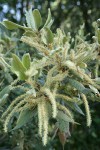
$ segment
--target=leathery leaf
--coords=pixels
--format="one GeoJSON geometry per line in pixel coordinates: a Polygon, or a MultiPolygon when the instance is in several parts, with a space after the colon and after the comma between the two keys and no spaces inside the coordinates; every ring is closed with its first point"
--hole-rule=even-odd
{"type": "Polygon", "coordinates": [[[17,75],[20,80],[24,80],[27,79],[27,76],[25,75],[26,69],[20,60],[17,55],[13,54],[12,56],[13,58],[11,66],[12,71],[17,75]]]}
{"type": "Polygon", "coordinates": [[[33,14],[35,23],[37,30],[42,24],[42,20],[40,12],[36,9],[34,11],[33,9],[33,14]]]}
{"type": "Polygon", "coordinates": [[[12,30],[19,28],[26,30],[30,29],[29,28],[19,25],[8,20],[4,20],[4,21],[0,23],[5,26],[7,29],[12,30]]]}
{"type": "Polygon", "coordinates": [[[15,127],[12,129],[15,130],[20,128],[31,120],[34,115],[34,114],[33,110],[31,110],[27,108],[27,109],[24,110],[20,112],[20,114],[15,127]]]}
{"type": "Polygon", "coordinates": [[[42,40],[45,44],[49,44],[53,43],[53,40],[54,36],[52,32],[49,28],[45,27],[43,30],[42,35],[42,40]]]}
{"type": "Polygon", "coordinates": [[[30,67],[31,59],[29,53],[25,53],[27,54],[24,54],[22,58],[22,62],[25,68],[29,69],[30,67]]]}

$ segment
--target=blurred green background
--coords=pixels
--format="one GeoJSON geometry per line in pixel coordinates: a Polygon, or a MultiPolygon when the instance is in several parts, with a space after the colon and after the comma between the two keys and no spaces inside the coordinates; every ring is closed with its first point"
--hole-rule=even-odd
{"type": "Polygon", "coordinates": [[[100,16],[100,0],[47,0],[49,1],[45,0],[0,0],[0,21],[2,21],[4,19],[9,19],[15,22],[21,22],[22,24],[25,23],[25,10],[30,8],[32,6],[34,10],[35,8],[39,9],[45,21],[47,14],[47,9],[50,8],[54,19],[54,23],[53,28],[55,29],[58,27],[66,27],[66,31],[70,31],[76,33],[80,25],[84,23],[85,25],[85,30],[88,34],[88,32],[92,32],[92,22],[97,20],[100,16]]]}
{"type": "MultiPolygon", "coordinates": [[[[85,26],[85,34],[90,34],[90,37],[94,35],[94,32],[92,24],[95,21],[100,18],[100,0],[47,0],[0,0],[0,21],[2,21],[6,19],[22,24],[26,23],[25,20],[25,10],[29,9],[32,6],[33,9],[39,9],[44,20],[45,22],[47,15],[47,11],[49,7],[51,10],[54,21],[54,23],[51,30],[55,31],[55,29],[59,27],[63,29],[66,33],[70,32],[72,36],[75,36],[80,26],[80,25],[84,24],[85,26]]],[[[100,150],[100,104],[97,102],[90,104],[93,122],[91,128],[87,128],[86,125],[85,121],[85,117],[81,116],[77,116],[76,121],[81,122],[81,126],[77,125],[78,126],[72,126],[71,136],[67,141],[66,145],[65,146],[65,150],[100,150]]],[[[13,133],[4,134],[2,130],[2,123],[0,123],[0,150],[20,150],[22,149],[18,149],[17,143],[24,142],[25,147],[24,150],[62,150],[62,146],[57,135],[54,139],[55,140],[50,141],[46,148],[42,147],[42,146],[41,142],[37,134],[37,127],[34,122],[34,124],[29,124],[29,127],[24,127],[23,130],[24,131],[20,130],[13,133]],[[24,141],[23,139],[24,136],[24,141]]],[[[1,32],[5,29],[1,27],[1,32]]],[[[21,45],[20,48],[21,49],[25,46],[21,45]]],[[[7,80],[4,84],[8,84],[7,80]]],[[[11,96],[12,99],[13,95],[13,92],[11,96]]],[[[26,46],[26,50],[27,52],[27,48],[26,46]]]]}

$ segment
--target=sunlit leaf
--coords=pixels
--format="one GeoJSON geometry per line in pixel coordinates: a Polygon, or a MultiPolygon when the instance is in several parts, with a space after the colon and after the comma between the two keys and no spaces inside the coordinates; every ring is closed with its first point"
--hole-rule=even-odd
{"type": "Polygon", "coordinates": [[[7,20],[5,20],[2,22],[0,23],[5,26],[7,29],[12,30],[19,28],[26,30],[28,29],[28,28],[17,24],[7,20]]]}
{"type": "Polygon", "coordinates": [[[53,20],[51,16],[51,12],[49,8],[48,11],[48,16],[45,24],[44,27],[46,27],[50,28],[53,22],[53,20]]]}
{"type": "Polygon", "coordinates": [[[42,40],[45,44],[49,44],[54,42],[53,41],[54,36],[52,32],[49,28],[45,27],[43,30],[42,35],[42,40]]]}
{"type": "Polygon", "coordinates": [[[25,68],[29,69],[30,67],[31,59],[29,53],[25,53],[27,54],[24,54],[22,58],[22,62],[25,68]]]}
{"type": "Polygon", "coordinates": [[[41,15],[39,11],[40,10],[34,9],[36,10],[33,10],[34,21],[37,29],[42,25],[42,20],[41,15]]]}
{"type": "Polygon", "coordinates": [[[20,80],[24,80],[28,78],[27,77],[25,74],[26,69],[20,60],[17,55],[13,54],[12,56],[13,58],[11,66],[13,72],[17,75],[20,80]]]}

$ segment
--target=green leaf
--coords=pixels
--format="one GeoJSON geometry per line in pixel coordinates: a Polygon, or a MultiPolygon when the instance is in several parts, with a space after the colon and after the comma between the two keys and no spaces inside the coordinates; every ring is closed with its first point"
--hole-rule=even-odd
{"type": "Polygon", "coordinates": [[[51,12],[49,8],[48,10],[48,16],[45,24],[44,27],[46,27],[50,28],[53,22],[51,15],[51,12]]]}
{"type": "Polygon", "coordinates": [[[26,20],[28,27],[34,29],[32,30],[37,30],[36,26],[35,25],[34,19],[32,11],[32,7],[29,11],[26,11],[25,17],[26,15],[26,20]]]}
{"type": "Polygon", "coordinates": [[[81,92],[86,88],[79,82],[73,79],[68,79],[70,78],[67,79],[70,84],[75,88],[81,92]]]}
{"type": "Polygon", "coordinates": [[[3,25],[8,29],[11,30],[19,28],[26,30],[28,29],[28,28],[14,23],[10,21],[6,20],[0,23],[3,25]]]}
{"type": "Polygon", "coordinates": [[[57,116],[57,120],[62,119],[64,121],[70,122],[74,123],[74,120],[68,116],[62,111],[58,110],[57,116]]]}
{"type": "Polygon", "coordinates": [[[36,34],[33,30],[31,31],[32,30],[29,30],[25,31],[26,32],[22,35],[29,37],[35,37],[36,35],[36,34]]]}
{"type": "Polygon", "coordinates": [[[33,20],[32,9],[30,13],[28,12],[30,11],[26,11],[26,15],[25,13],[27,25],[29,28],[33,28],[34,30],[35,26],[34,28],[34,24],[35,23],[30,20],[33,20]],[[30,14],[31,12],[31,16],[30,14]],[[30,23],[32,22],[32,24],[30,23]]]}
{"type": "Polygon", "coordinates": [[[73,104],[76,111],[83,115],[85,115],[81,109],[77,104],[78,103],[75,103],[73,104]]]}
{"type": "Polygon", "coordinates": [[[43,27],[42,34],[42,40],[45,44],[49,44],[54,42],[53,41],[54,36],[52,32],[49,28],[45,27],[44,29],[43,27]]]}
{"type": "Polygon", "coordinates": [[[4,105],[6,101],[9,94],[12,89],[12,86],[10,85],[8,86],[6,86],[0,93],[0,104],[2,107],[3,103],[4,105]]]}
{"type": "Polygon", "coordinates": [[[27,76],[25,75],[26,69],[20,60],[17,55],[13,54],[12,56],[13,58],[11,66],[13,72],[17,75],[20,80],[24,80],[27,79],[27,76]]]}
{"type": "Polygon", "coordinates": [[[67,102],[68,107],[76,112],[81,113],[79,114],[84,115],[83,111],[81,109],[78,105],[77,103],[67,102]]]}
{"type": "Polygon", "coordinates": [[[3,106],[6,102],[8,95],[9,94],[5,94],[1,99],[0,97],[0,106],[3,106]]]}
{"type": "Polygon", "coordinates": [[[73,79],[67,78],[66,81],[67,79],[68,83],[70,83],[71,86],[75,88],[79,91],[85,94],[91,93],[91,90],[88,89],[83,86],[84,85],[79,82],[73,79]]]}
{"type": "Polygon", "coordinates": [[[22,62],[25,68],[29,69],[30,67],[31,59],[29,53],[28,53],[24,54],[24,56],[22,58],[22,62]]]}
{"type": "Polygon", "coordinates": [[[36,9],[34,11],[33,9],[33,14],[35,25],[37,29],[42,25],[42,20],[40,12],[36,9]]]}
{"type": "Polygon", "coordinates": [[[69,122],[75,123],[74,122],[74,120],[69,118],[63,111],[58,111],[57,117],[57,121],[56,125],[60,130],[62,132],[70,134],[69,129],[69,122]]]}
{"type": "Polygon", "coordinates": [[[98,27],[97,32],[98,43],[100,44],[100,29],[98,27]]]}
{"type": "Polygon", "coordinates": [[[1,98],[6,94],[10,94],[8,93],[12,90],[12,86],[10,85],[8,86],[7,86],[4,88],[3,89],[0,93],[0,98],[1,98]]]}
{"type": "Polygon", "coordinates": [[[71,74],[75,75],[73,76],[76,77],[80,80],[83,81],[83,79],[76,70],[71,69],[68,71],[72,73],[71,74]]]}
{"type": "Polygon", "coordinates": [[[22,111],[21,112],[17,121],[16,126],[12,129],[15,130],[21,128],[22,126],[29,122],[30,122],[31,118],[35,115],[34,114],[33,110],[31,110],[27,108],[26,110],[22,111]]]}
{"type": "Polygon", "coordinates": [[[38,29],[42,24],[42,19],[40,14],[38,10],[36,8],[33,12],[32,9],[32,8],[28,11],[26,11],[26,17],[27,25],[34,30],[37,31],[38,29]]]}
{"type": "Polygon", "coordinates": [[[69,133],[69,122],[65,121],[61,119],[62,120],[58,120],[56,124],[56,125],[60,130],[60,131],[65,133],[69,133]]]}

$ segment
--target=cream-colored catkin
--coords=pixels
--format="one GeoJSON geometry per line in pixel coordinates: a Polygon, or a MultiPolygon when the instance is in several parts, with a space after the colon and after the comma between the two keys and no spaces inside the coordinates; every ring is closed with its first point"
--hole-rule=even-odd
{"type": "Polygon", "coordinates": [[[21,39],[22,42],[26,43],[32,47],[38,48],[36,49],[46,55],[49,55],[50,52],[47,50],[47,48],[37,42],[37,38],[35,42],[34,39],[29,38],[31,37],[22,36],[21,39]]]}
{"type": "Polygon", "coordinates": [[[72,50],[70,52],[70,57],[71,61],[74,61],[75,57],[75,52],[76,51],[72,50]]]}
{"type": "Polygon", "coordinates": [[[23,100],[16,105],[18,106],[15,106],[13,110],[9,113],[5,120],[4,125],[4,130],[6,133],[8,129],[7,128],[9,122],[14,113],[17,112],[18,108],[25,103],[26,103],[26,100],[23,100]]]}
{"type": "Polygon", "coordinates": [[[56,118],[57,114],[57,107],[55,98],[51,92],[48,88],[45,88],[44,91],[45,93],[48,97],[51,103],[53,112],[52,113],[53,118],[56,118]]]}
{"type": "Polygon", "coordinates": [[[55,97],[57,92],[58,87],[58,83],[57,81],[54,87],[53,92],[54,97],[55,97]]]}
{"type": "Polygon", "coordinates": [[[6,117],[11,110],[13,109],[14,105],[20,101],[20,100],[26,96],[26,94],[24,94],[19,96],[13,101],[12,102],[6,111],[2,114],[2,118],[6,117]]]}
{"type": "Polygon", "coordinates": [[[87,126],[89,126],[89,128],[92,122],[90,111],[89,105],[86,97],[84,94],[81,94],[81,96],[83,100],[85,108],[87,120],[87,126]]]}
{"type": "Polygon", "coordinates": [[[49,120],[48,116],[48,112],[47,108],[46,103],[45,101],[42,101],[43,113],[43,117],[44,115],[43,120],[43,134],[42,141],[44,146],[46,146],[48,138],[48,120],[49,120]]]}
{"type": "Polygon", "coordinates": [[[52,77],[53,73],[57,70],[57,66],[55,66],[51,68],[48,72],[46,81],[45,86],[50,87],[50,86],[52,82],[52,77]]]}
{"type": "Polygon", "coordinates": [[[91,79],[88,75],[83,72],[78,68],[78,70],[79,74],[83,76],[83,77],[87,82],[88,83],[92,85],[96,88],[100,90],[100,85],[98,85],[92,80],[94,79],[91,79]]]}
{"type": "Polygon", "coordinates": [[[43,126],[44,124],[43,129],[44,129],[42,141],[43,141],[43,145],[46,146],[48,139],[48,122],[47,118],[45,118],[44,122],[43,126]]]}
{"type": "Polygon", "coordinates": [[[70,46],[68,42],[65,43],[67,44],[65,44],[63,49],[62,52],[62,61],[66,61],[67,55],[68,55],[68,51],[70,46]]]}
{"type": "Polygon", "coordinates": [[[43,114],[42,110],[43,112],[41,102],[39,102],[38,105],[38,126],[39,130],[38,128],[39,132],[38,130],[40,136],[42,137],[43,124],[43,118],[42,114],[43,116],[42,112],[43,114]]]}

